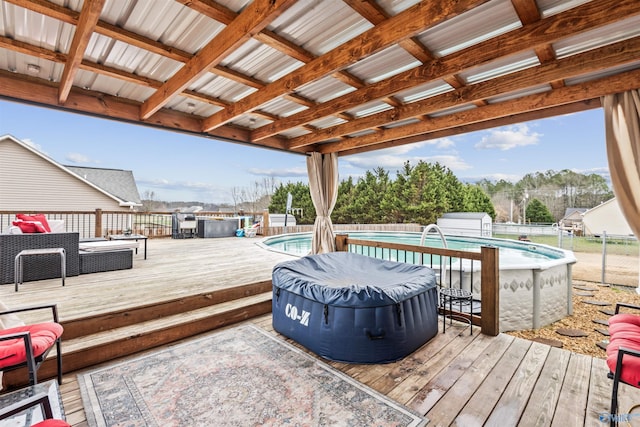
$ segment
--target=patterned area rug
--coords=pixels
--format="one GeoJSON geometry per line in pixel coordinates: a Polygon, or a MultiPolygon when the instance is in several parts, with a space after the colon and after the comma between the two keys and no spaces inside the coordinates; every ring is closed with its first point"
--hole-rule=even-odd
{"type": "Polygon", "coordinates": [[[89,426],[284,426],[417,426],[426,424],[425,419],[283,341],[251,325],[244,325],[171,347],[134,359],[81,374],[78,378],[89,426]]]}

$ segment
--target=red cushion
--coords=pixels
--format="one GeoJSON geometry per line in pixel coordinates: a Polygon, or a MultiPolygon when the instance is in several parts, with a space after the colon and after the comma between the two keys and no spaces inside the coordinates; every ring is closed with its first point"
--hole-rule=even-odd
{"type": "MultiPolygon", "coordinates": [[[[607,346],[607,364],[611,372],[615,372],[618,354],[618,349],[621,347],[634,350],[640,350],[640,327],[637,323],[639,316],[628,314],[619,314],[612,317],[609,321],[610,342],[607,346]]],[[[640,387],[640,357],[636,357],[632,355],[625,355],[623,358],[622,369],[620,375],[621,380],[628,384],[638,387],[640,387]]]]}
{"type": "Polygon", "coordinates": [[[23,233],[46,233],[46,229],[38,222],[18,220],[12,222],[13,225],[19,227],[23,233]]]}
{"type": "Polygon", "coordinates": [[[32,427],[72,427],[68,423],[62,420],[54,419],[48,419],[32,425],[32,427]]]}
{"type": "Polygon", "coordinates": [[[625,323],[640,326],[640,316],[628,313],[621,313],[613,316],[609,319],[608,324],[610,325],[618,323],[625,323]]]}
{"type": "Polygon", "coordinates": [[[46,231],[47,232],[51,232],[51,229],[48,223],[46,216],[43,214],[28,215],[24,214],[16,214],[16,218],[25,221],[35,221],[40,222],[46,231]]]}
{"type": "MultiPolygon", "coordinates": [[[[0,335],[9,335],[21,332],[30,332],[34,357],[40,356],[49,348],[54,344],[56,339],[62,335],[63,328],[60,324],[51,322],[22,326],[1,330],[0,335]]],[[[0,367],[6,367],[26,362],[26,350],[24,344],[24,340],[20,338],[6,340],[0,341],[0,367]]]]}

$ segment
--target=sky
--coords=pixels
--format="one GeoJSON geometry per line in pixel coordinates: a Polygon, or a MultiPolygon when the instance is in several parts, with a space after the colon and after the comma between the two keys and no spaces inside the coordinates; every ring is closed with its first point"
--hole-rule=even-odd
{"type": "MultiPolygon", "coordinates": [[[[233,203],[232,190],[248,189],[267,178],[273,177],[280,183],[307,181],[305,156],[210,139],[47,108],[0,100],[0,136],[8,134],[29,144],[63,165],[132,170],[141,198],[153,192],[153,199],[159,201],[196,201],[204,203],[233,203]]],[[[393,175],[408,161],[413,165],[420,160],[445,165],[463,182],[476,182],[482,179],[517,181],[528,173],[569,170],[585,174],[597,173],[609,180],[606,151],[603,110],[596,109],[589,111],[502,127],[339,158],[339,172],[341,180],[351,176],[356,179],[378,167],[383,167],[393,175]]]]}

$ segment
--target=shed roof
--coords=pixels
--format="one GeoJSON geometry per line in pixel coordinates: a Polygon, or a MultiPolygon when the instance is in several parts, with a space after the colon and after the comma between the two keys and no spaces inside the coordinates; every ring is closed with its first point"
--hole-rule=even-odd
{"type": "Polygon", "coordinates": [[[449,212],[451,213],[446,213],[441,216],[441,218],[454,219],[477,219],[481,220],[487,218],[491,219],[490,215],[484,212],[449,212]]]}
{"type": "Polygon", "coordinates": [[[640,77],[640,4],[639,0],[273,0],[56,0],[48,1],[0,0],[0,98],[69,110],[214,138],[299,153],[315,151],[345,155],[600,107],[600,96],[637,88],[640,77]]]}

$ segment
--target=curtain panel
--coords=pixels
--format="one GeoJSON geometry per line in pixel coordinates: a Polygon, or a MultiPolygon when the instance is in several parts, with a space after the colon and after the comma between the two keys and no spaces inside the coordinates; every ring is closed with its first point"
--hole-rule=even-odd
{"type": "Polygon", "coordinates": [[[606,140],[607,154],[613,189],[620,208],[628,223],[637,238],[640,238],[640,90],[633,90],[627,92],[604,96],[602,100],[605,116],[606,140]]]}
{"type": "Polygon", "coordinates": [[[338,187],[338,162],[336,153],[326,154],[321,154],[314,151],[307,159],[307,166],[309,181],[309,185],[312,201],[316,210],[316,218],[314,224],[312,237],[311,252],[313,254],[332,252],[336,251],[335,242],[335,237],[333,231],[333,225],[330,216],[336,203],[338,187]]]}

